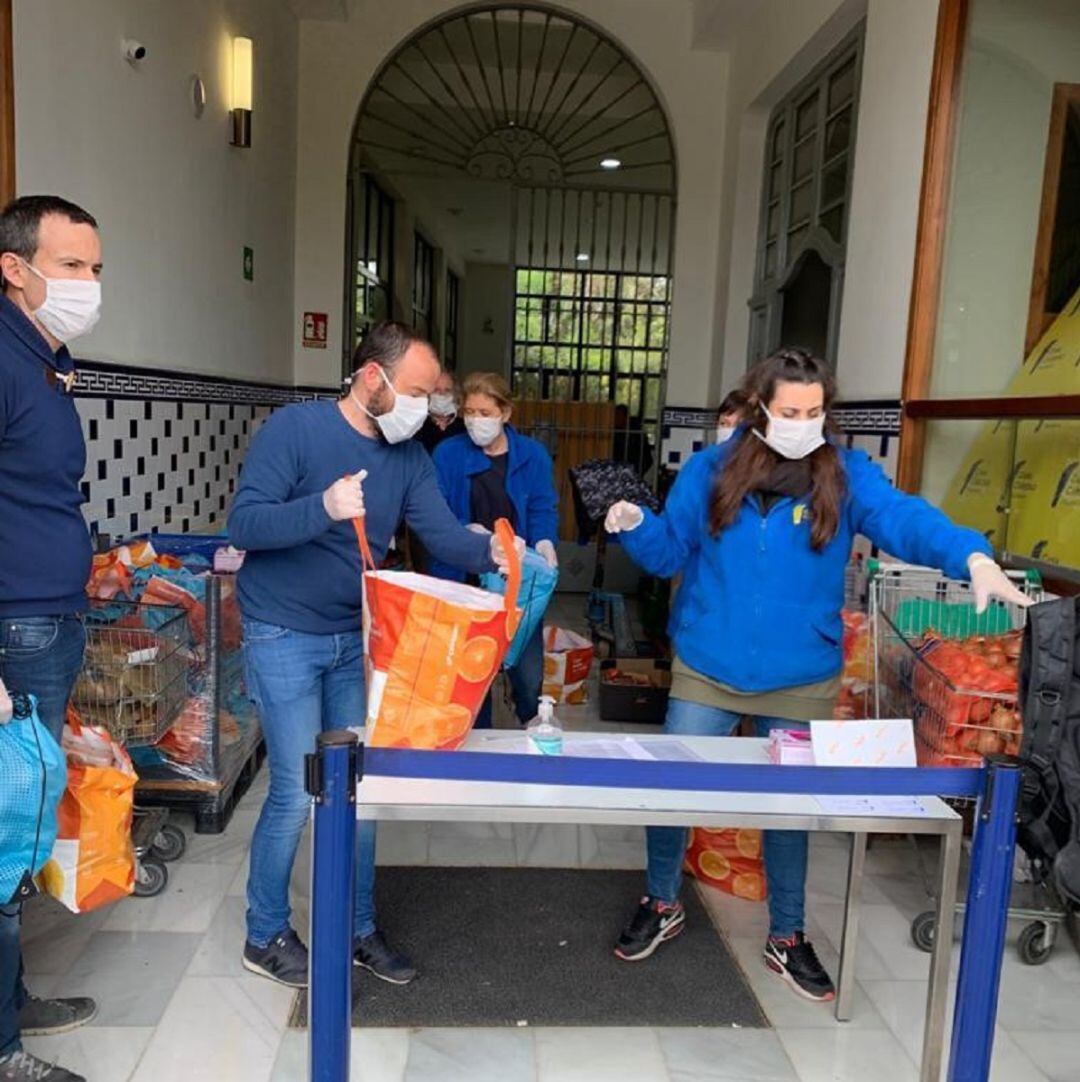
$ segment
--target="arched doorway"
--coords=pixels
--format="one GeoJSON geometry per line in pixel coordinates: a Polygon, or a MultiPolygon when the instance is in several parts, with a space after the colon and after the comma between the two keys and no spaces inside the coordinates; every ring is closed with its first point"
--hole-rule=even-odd
{"type": "Polygon", "coordinates": [[[625,404],[631,422],[656,439],[667,367],[676,186],[675,152],[667,118],[647,75],[614,39],[576,16],[540,4],[470,6],[425,25],[387,57],[365,94],[354,127],[349,174],[349,248],[346,272],[347,356],[369,323],[390,316],[415,324],[433,339],[451,368],[501,368],[522,397],[625,404]]]}

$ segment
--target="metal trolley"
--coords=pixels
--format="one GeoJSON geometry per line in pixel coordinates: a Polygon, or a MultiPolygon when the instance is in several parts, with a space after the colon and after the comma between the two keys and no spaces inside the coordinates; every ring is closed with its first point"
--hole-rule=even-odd
{"type": "MultiPolygon", "coordinates": [[[[1025,618],[1024,607],[994,601],[983,614],[976,614],[969,584],[950,579],[933,569],[871,560],[868,569],[870,615],[873,640],[873,678],[874,712],[877,717],[909,717],[913,720],[919,766],[979,765],[986,754],[1019,755],[1022,731],[1015,679],[1003,676],[997,667],[1018,657],[1025,618]],[[967,639],[971,668],[966,668],[954,644],[967,639]],[[964,686],[971,676],[978,680],[979,687],[964,686]]],[[[1018,939],[1018,953],[1024,964],[1039,965],[1049,958],[1067,910],[1051,881],[1032,864],[1027,882],[1015,884],[1009,918],[1028,922],[1018,939]]],[[[928,952],[932,949],[936,923],[933,911],[925,911],[913,919],[910,932],[917,947],[928,952]]],[[[1042,598],[1042,585],[1037,572],[1009,572],[1019,588],[1035,601],[1042,598]]]]}

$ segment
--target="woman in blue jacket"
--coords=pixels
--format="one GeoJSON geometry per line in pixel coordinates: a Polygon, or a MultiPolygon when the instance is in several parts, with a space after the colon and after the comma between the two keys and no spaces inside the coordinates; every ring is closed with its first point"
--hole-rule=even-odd
{"type": "MultiPolygon", "coordinates": [[[[449,505],[462,523],[493,530],[496,519],[509,518],[517,535],[544,557],[552,568],[557,567],[558,501],[553,482],[553,465],[546,448],[537,441],[520,434],[508,423],[512,412],[511,392],[505,380],[497,373],[473,373],[464,381],[462,414],[467,432],[442,441],[433,454],[439,485],[449,505]]],[[[536,717],[543,676],[543,640],[540,626],[508,673],[518,720],[525,724],[536,717]]],[[[444,565],[436,565],[431,572],[445,578],[462,579],[462,572],[444,565]]],[[[477,720],[477,727],[491,727],[490,694],[477,720]]]]}
{"type": "MultiPolygon", "coordinates": [[[[805,728],[809,719],[831,718],[841,673],[844,574],[855,534],[862,534],[899,560],[940,568],[951,577],[971,580],[980,612],[992,595],[1018,604],[1026,601],[992,559],[983,535],[956,525],[926,501],[897,491],[863,452],[843,449],[828,437],[827,417],[836,389],[827,365],[801,350],[785,348],[754,367],[743,384],[749,400],[737,435],[692,457],[681,470],[661,516],[622,501],[609,510],[605,528],[620,533],[629,555],[651,575],[683,577],[672,610],[673,680],[665,730],[673,734],[727,736],[748,715],[762,738],[774,727],[805,728]]],[[[803,931],[808,842],[806,833],[768,831],[764,843],[770,922],[763,962],[798,993],[812,1000],[832,1000],[835,988],[803,931]]],[[[648,828],[648,893],[618,940],[615,955],[629,961],[643,960],[683,929],[684,913],[678,899],[687,837],[685,829],[648,828]]]]}

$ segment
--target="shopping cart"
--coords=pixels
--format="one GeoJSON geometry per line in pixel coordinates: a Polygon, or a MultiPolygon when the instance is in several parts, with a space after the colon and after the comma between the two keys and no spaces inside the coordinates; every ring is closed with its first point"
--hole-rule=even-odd
{"type": "MultiPolygon", "coordinates": [[[[976,613],[969,583],[955,581],[930,568],[870,561],[868,570],[870,612],[873,644],[875,716],[913,719],[919,765],[979,765],[986,754],[1019,755],[1022,731],[1016,675],[1025,618],[1024,606],[994,601],[983,614],[976,613]]],[[[1067,911],[1051,880],[1033,864],[1022,872],[1028,881],[1016,884],[1009,918],[1028,921],[1018,940],[1018,953],[1025,964],[1040,964],[1048,959],[1067,911]]],[[[910,929],[915,944],[924,951],[932,950],[935,926],[934,913],[927,910],[914,918],[910,929]]],[[[1041,580],[1036,572],[1009,572],[1019,588],[1035,601],[1042,598],[1041,580]]],[[[925,881],[930,880],[919,856],[925,881]]]]}

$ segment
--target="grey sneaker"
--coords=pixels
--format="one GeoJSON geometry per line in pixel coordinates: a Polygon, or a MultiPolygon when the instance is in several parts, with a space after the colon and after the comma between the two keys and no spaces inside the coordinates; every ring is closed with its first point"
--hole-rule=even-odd
{"type": "Polygon", "coordinates": [[[42,1060],[23,1050],[0,1056],[0,1082],[86,1082],[85,1077],[42,1060]]]}
{"type": "Polygon", "coordinates": [[[97,1005],[93,999],[86,997],[44,999],[31,995],[27,999],[19,1013],[19,1027],[22,1034],[28,1036],[42,1036],[66,1033],[90,1022],[97,1014],[97,1005]]]}
{"type": "Polygon", "coordinates": [[[245,944],[242,960],[245,969],[290,987],[305,988],[308,982],[308,950],[291,927],[277,936],[265,947],[258,947],[249,941],[245,944]]]}

